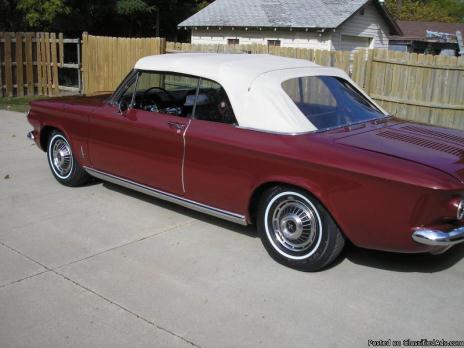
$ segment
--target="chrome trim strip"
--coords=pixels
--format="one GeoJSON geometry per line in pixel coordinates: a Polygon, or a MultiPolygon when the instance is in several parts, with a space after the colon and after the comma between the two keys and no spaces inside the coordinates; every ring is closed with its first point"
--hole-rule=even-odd
{"type": "Polygon", "coordinates": [[[256,132],[269,134],[280,135],[293,136],[309,134],[313,134],[317,132],[317,130],[308,131],[296,132],[283,132],[275,131],[265,130],[249,127],[245,127],[238,125],[234,125],[235,128],[242,130],[244,130],[256,132]]]}
{"type": "Polygon", "coordinates": [[[460,227],[453,230],[449,232],[445,232],[437,230],[429,229],[419,229],[414,232],[412,236],[413,240],[419,243],[432,246],[450,246],[464,242],[464,227],[460,227]]]}
{"type": "Polygon", "coordinates": [[[190,200],[143,185],[127,179],[122,178],[88,167],[84,167],[84,170],[91,175],[102,180],[126,187],[151,196],[189,208],[193,210],[213,216],[245,226],[247,223],[245,216],[223,210],[190,200]]]}
{"type": "Polygon", "coordinates": [[[184,171],[184,167],[186,152],[186,133],[191,123],[191,119],[189,119],[189,121],[184,131],[182,136],[183,140],[183,154],[182,158],[181,175],[182,185],[183,193],[187,192],[186,191],[185,188],[184,171]]]}

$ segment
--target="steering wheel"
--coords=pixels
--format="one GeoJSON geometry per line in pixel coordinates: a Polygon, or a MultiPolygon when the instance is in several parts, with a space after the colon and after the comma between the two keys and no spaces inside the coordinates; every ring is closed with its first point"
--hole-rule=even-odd
{"type": "MultiPolygon", "coordinates": [[[[145,106],[145,102],[148,98],[147,96],[150,91],[154,90],[158,90],[162,91],[168,98],[170,103],[171,102],[175,102],[175,98],[166,90],[164,88],[158,87],[154,86],[156,87],[151,87],[144,91],[142,96],[142,100],[143,106],[145,106]]],[[[160,102],[157,100],[153,100],[157,103],[160,102]]]]}

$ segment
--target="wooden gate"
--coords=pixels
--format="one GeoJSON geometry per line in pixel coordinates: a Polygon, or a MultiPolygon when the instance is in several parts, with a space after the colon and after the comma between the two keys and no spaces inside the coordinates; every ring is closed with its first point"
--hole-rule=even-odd
{"type": "Polygon", "coordinates": [[[80,81],[79,63],[80,49],[80,39],[64,39],[62,33],[22,33],[0,32],[0,96],[48,95],[49,96],[54,96],[58,95],[60,90],[69,90],[75,92],[80,92],[79,86],[75,87],[71,87],[60,86],[59,81],[59,68],[66,68],[77,69],[80,81]],[[77,44],[78,55],[78,61],[74,64],[66,64],[64,61],[64,44],[69,43],[77,44]]]}

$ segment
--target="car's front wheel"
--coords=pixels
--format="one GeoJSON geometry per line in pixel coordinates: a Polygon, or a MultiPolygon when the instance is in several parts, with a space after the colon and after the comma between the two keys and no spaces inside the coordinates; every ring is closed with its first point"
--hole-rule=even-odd
{"type": "Polygon", "coordinates": [[[270,255],[277,261],[291,267],[307,271],[316,271],[325,267],[334,261],[344,247],[345,239],[338,227],[328,212],[315,198],[303,191],[288,187],[274,187],[266,192],[261,199],[257,217],[257,227],[263,244],[270,255]]]}
{"type": "Polygon", "coordinates": [[[53,174],[57,181],[66,186],[72,186],[70,187],[80,186],[86,183],[90,180],[90,177],[79,164],[76,160],[73,154],[69,142],[63,133],[58,131],[53,131],[50,135],[47,148],[47,156],[49,165],[53,174]]]}

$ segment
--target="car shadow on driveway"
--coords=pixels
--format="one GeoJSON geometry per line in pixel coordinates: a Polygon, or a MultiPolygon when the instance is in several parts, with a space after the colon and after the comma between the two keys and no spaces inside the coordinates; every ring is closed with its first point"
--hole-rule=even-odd
{"type": "Polygon", "coordinates": [[[445,253],[440,255],[422,254],[404,254],[362,249],[348,243],[344,251],[341,256],[342,259],[347,259],[352,262],[359,265],[381,269],[390,271],[401,272],[434,273],[443,271],[453,266],[459,262],[464,258],[464,244],[456,245],[445,253]]]}
{"type": "Polygon", "coordinates": [[[195,211],[191,209],[183,207],[179,205],[150,196],[118,185],[107,182],[102,182],[103,186],[104,187],[112,191],[116,192],[150,203],[162,208],[167,209],[172,211],[206,223],[212,224],[222,228],[226,229],[251,237],[258,237],[254,226],[243,226],[195,211]]]}
{"type": "MultiPolygon", "coordinates": [[[[402,272],[433,273],[443,271],[455,265],[464,258],[464,244],[455,246],[445,253],[441,255],[436,256],[428,254],[406,254],[386,252],[359,248],[348,242],[343,251],[336,261],[327,268],[328,269],[335,267],[346,260],[358,265],[391,271],[402,272]]],[[[129,196],[172,211],[206,223],[254,238],[258,237],[255,226],[243,226],[201,213],[195,211],[127,188],[107,182],[102,182],[103,187],[115,192],[129,196]]]]}

